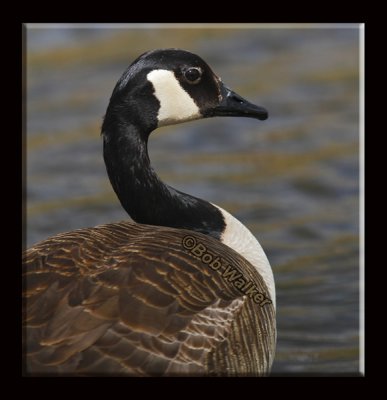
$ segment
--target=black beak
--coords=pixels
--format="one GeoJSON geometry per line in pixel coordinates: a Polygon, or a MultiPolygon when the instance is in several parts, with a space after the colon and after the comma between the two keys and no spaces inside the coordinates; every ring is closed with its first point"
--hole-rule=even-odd
{"type": "Polygon", "coordinates": [[[227,87],[221,83],[221,94],[222,98],[219,104],[213,108],[209,109],[204,115],[205,117],[222,116],[229,116],[246,117],[264,120],[268,118],[268,113],[266,109],[262,107],[253,104],[249,102],[227,87]]]}

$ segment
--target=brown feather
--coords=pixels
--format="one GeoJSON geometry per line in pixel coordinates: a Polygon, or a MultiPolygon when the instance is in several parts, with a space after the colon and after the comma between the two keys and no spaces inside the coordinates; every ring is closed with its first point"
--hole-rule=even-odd
{"type": "Polygon", "coordinates": [[[251,264],[233,250],[215,239],[195,232],[122,222],[57,235],[38,244],[26,251],[23,261],[23,293],[24,297],[23,316],[24,331],[23,335],[27,374],[114,375],[262,375],[268,373],[273,359],[276,339],[274,306],[269,303],[261,306],[226,279],[182,246],[183,236],[189,235],[205,245],[214,254],[243,273],[244,279],[253,281],[258,291],[267,297],[268,291],[264,281],[251,264]]]}

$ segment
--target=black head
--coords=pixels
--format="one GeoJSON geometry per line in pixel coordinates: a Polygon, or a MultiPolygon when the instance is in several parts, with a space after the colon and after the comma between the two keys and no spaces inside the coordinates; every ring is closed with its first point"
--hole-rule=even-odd
{"type": "Polygon", "coordinates": [[[114,89],[104,121],[103,132],[107,130],[108,126],[114,119],[122,123],[128,122],[135,125],[148,134],[157,127],[197,119],[218,116],[242,116],[265,120],[268,115],[266,110],[247,101],[226,87],[205,62],[198,56],[187,51],[176,49],[162,49],[148,52],[142,55],[133,62],[124,73],[114,89]]]}

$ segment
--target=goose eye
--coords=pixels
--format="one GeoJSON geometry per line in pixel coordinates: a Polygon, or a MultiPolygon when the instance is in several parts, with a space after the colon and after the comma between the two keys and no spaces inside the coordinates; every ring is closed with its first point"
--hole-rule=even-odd
{"type": "Polygon", "coordinates": [[[200,68],[189,68],[184,72],[184,76],[187,82],[191,84],[196,84],[200,82],[201,78],[202,72],[200,68]]]}

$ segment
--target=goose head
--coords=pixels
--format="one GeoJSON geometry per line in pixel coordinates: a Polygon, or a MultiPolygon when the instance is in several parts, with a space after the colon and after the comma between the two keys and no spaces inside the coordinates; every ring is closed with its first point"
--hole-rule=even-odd
{"type": "Polygon", "coordinates": [[[138,127],[141,133],[147,135],[158,127],[175,124],[197,119],[219,116],[249,117],[263,120],[268,117],[267,111],[262,107],[252,104],[228,88],[222,81],[200,57],[187,51],[178,49],[160,49],[145,53],[136,59],[127,69],[117,83],[113,91],[104,121],[103,132],[108,132],[109,125],[115,121],[123,125],[128,124],[138,127]]]}

